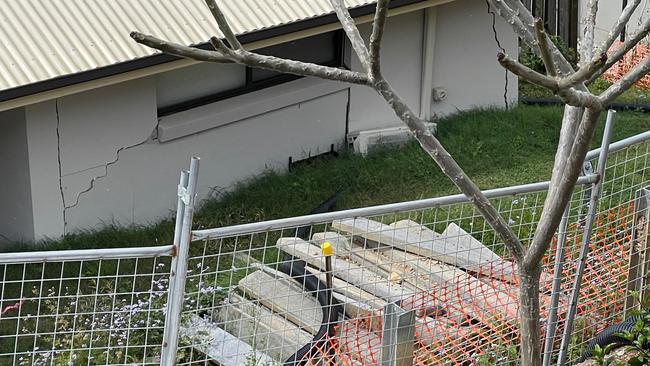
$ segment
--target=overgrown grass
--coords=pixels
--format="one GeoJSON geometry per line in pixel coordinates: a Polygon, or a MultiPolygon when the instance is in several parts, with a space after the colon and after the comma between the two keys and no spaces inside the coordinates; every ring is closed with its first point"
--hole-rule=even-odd
{"type": "MultiPolygon", "coordinates": [[[[253,179],[237,184],[233,189],[206,200],[195,216],[194,228],[216,227],[304,214],[338,189],[344,189],[344,193],[337,205],[338,209],[358,207],[458,193],[456,189],[426,154],[414,143],[405,147],[374,152],[365,158],[346,152],[335,158],[300,167],[289,173],[268,171],[253,179]]],[[[459,113],[439,121],[437,136],[464,169],[484,189],[541,181],[549,178],[558,135],[562,110],[558,107],[517,106],[509,111],[487,109],[459,113]]],[[[173,222],[169,218],[155,225],[143,227],[135,226],[129,227],[107,226],[103,229],[82,231],[70,234],[60,240],[45,240],[39,243],[18,243],[3,246],[2,251],[96,248],[157,245],[171,242],[173,235],[173,222]]],[[[650,122],[644,114],[629,112],[618,113],[614,141],[650,129],[650,122]]],[[[598,146],[604,119],[604,115],[594,138],[593,146],[598,146]]]]}

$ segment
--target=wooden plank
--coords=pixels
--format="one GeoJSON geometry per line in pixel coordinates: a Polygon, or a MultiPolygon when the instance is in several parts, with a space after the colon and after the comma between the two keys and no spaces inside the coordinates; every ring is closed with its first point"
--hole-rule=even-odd
{"type": "Polygon", "coordinates": [[[513,263],[504,260],[455,224],[451,223],[442,234],[438,234],[431,230],[412,221],[405,220],[389,225],[363,218],[339,220],[332,223],[332,227],[340,231],[370,240],[374,242],[398,248],[405,251],[459,267],[474,272],[516,283],[516,273],[513,263]]]}
{"type": "MultiPolygon", "coordinates": [[[[383,308],[386,302],[379,302],[370,294],[366,293],[360,289],[337,278],[333,278],[334,286],[334,296],[343,307],[347,315],[351,317],[359,317],[368,316],[377,310],[383,308]],[[347,294],[354,296],[351,298],[347,294]],[[361,301],[356,299],[361,297],[361,301]]],[[[252,267],[268,273],[272,276],[286,276],[286,275],[260,263],[253,263],[252,267]]],[[[325,281],[325,274],[311,267],[306,267],[306,270],[315,276],[324,283],[325,281]]]]}
{"type": "Polygon", "coordinates": [[[557,18],[558,10],[556,6],[556,0],[546,0],[546,7],[545,11],[546,13],[544,19],[547,32],[551,35],[557,35],[558,31],[557,30],[558,26],[557,22],[557,18]]]}
{"type": "Polygon", "coordinates": [[[518,320],[518,312],[517,301],[513,302],[510,293],[503,292],[492,286],[482,282],[476,278],[457,268],[446,264],[437,262],[411,253],[394,250],[389,254],[397,261],[409,264],[413,269],[414,273],[427,276],[431,283],[437,284],[436,297],[442,299],[441,303],[453,304],[455,302],[457,306],[461,306],[464,313],[475,319],[483,321],[497,319],[506,321],[511,324],[515,324],[518,320]]]}
{"type": "Polygon", "coordinates": [[[271,366],[280,364],[266,354],[254,349],[248,344],[222,329],[215,324],[198,316],[193,314],[187,322],[183,323],[181,330],[181,336],[188,337],[192,340],[193,347],[195,348],[223,366],[248,366],[252,364],[257,365],[267,365],[271,366]]]}
{"type": "MultiPolygon", "coordinates": [[[[380,267],[384,273],[397,274],[403,285],[411,285],[417,292],[431,294],[434,299],[439,299],[440,305],[448,305],[454,301],[459,302],[466,312],[458,311],[459,306],[447,306],[448,317],[458,324],[462,324],[467,315],[476,319],[486,318],[486,314],[492,317],[505,318],[512,323],[517,321],[517,305],[518,292],[510,293],[511,287],[504,286],[500,288],[493,286],[488,282],[482,283],[458,268],[441,263],[409,253],[390,248],[377,251],[343,243],[346,248],[350,248],[350,255],[354,258],[362,258],[367,268],[380,267]]],[[[414,308],[420,310],[416,304],[408,304],[408,301],[402,301],[405,308],[409,309],[414,308]]],[[[413,226],[411,222],[404,221],[396,224],[413,226]]],[[[338,238],[343,241],[348,239],[338,238]]]]}
{"type": "MultiPolygon", "coordinates": [[[[384,307],[386,302],[361,289],[338,278],[333,277],[334,297],[341,303],[347,316],[354,318],[359,318],[371,316],[384,307]]],[[[316,269],[308,266],[306,270],[313,274],[324,282],[325,280],[325,274],[316,269]]]]}
{"type": "Polygon", "coordinates": [[[288,320],[311,334],[315,334],[320,326],[323,316],[321,307],[317,300],[310,294],[306,293],[298,284],[294,284],[294,281],[284,276],[273,276],[263,271],[256,271],[243,278],[239,283],[238,287],[247,295],[255,299],[274,312],[284,317],[288,320]]]}
{"type": "MultiPolygon", "coordinates": [[[[380,297],[385,301],[399,301],[404,309],[425,309],[439,305],[448,310],[451,315],[448,319],[459,328],[465,328],[460,326],[467,318],[463,310],[471,311],[477,317],[475,306],[464,306],[473,303],[470,295],[465,298],[466,303],[455,307],[447,306],[442,300],[434,301],[432,297],[422,291],[411,291],[401,285],[395,283],[386,278],[382,278],[367,270],[355,264],[337,257],[333,257],[332,262],[333,273],[335,277],[335,291],[340,291],[341,288],[349,288],[359,287],[364,292],[376,297],[380,297]],[[337,279],[343,282],[337,283],[337,279]]],[[[279,248],[291,255],[304,260],[309,264],[320,270],[324,270],[324,260],[319,247],[297,238],[280,238],[276,244],[279,248]]],[[[454,281],[445,283],[450,287],[440,291],[452,293],[456,288],[454,281]]],[[[417,325],[429,319],[424,312],[420,312],[420,316],[416,321],[417,325]]],[[[447,266],[458,273],[465,276],[472,277],[455,268],[447,266]]],[[[503,318],[503,314],[499,313],[499,318],[503,318]]],[[[451,295],[450,298],[460,297],[451,295]]],[[[422,260],[426,261],[426,259],[418,257],[422,260]]]]}
{"type": "Polygon", "coordinates": [[[339,256],[347,256],[351,248],[350,240],[346,237],[337,232],[320,232],[312,234],[312,242],[317,245],[320,245],[326,241],[331,243],[334,248],[334,252],[339,256]]]}
{"type": "MultiPolygon", "coordinates": [[[[325,242],[329,242],[337,248],[334,253],[338,257],[342,259],[349,260],[356,264],[373,272],[379,277],[388,279],[393,282],[397,282],[401,281],[401,273],[400,269],[394,267],[392,263],[382,263],[373,253],[356,246],[351,245],[349,240],[344,236],[338,233],[330,232],[324,233],[315,233],[312,237],[312,243],[319,245],[325,242]]],[[[418,289],[410,283],[401,283],[411,290],[415,291],[418,289]]],[[[395,267],[400,267],[396,263],[395,267]]]]}
{"type": "MultiPolygon", "coordinates": [[[[413,294],[413,292],[400,285],[378,276],[370,270],[361,267],[351,262],[336,256],[332,258],[332,269],[333,275],[366,291],[374,295],[387,301],[398,301],[408,296],[413,294]]],[[[319,247],[310,243],[297,238],[279,238],[276,244],[278,248],[293,256],[303,259],[310,265],[317,268],[323,272],[325,269],[325,261],[322,255],[319,247]]]]}
{"type": "Polygon", "coordinates": [[[222,307],[216,316],[224,329],[231,334],[278,361],[284,361],[292,355],[301,347],[312,339],[312,335],[300,329],[284,318],[263,306],[232,293],[228,299],[228,304],[222,307]]]}

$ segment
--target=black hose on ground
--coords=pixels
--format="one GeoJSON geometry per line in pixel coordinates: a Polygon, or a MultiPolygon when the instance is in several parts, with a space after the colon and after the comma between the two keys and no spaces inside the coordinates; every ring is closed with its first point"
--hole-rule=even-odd
{"type": "Polygon", "coordinates": [[[602,348],[615,343],[618,347],[628,345],[632,343],[618,335],[619,334],[633,329],[636,323],[642,317],[638,316],[632,316],[619,323],[611,325],[595,336],[588,344],[586,350],[585,349],[576,363],[581,363],[592,357],[596,344],[602,348]]]}
{"type": "MultiPolygon", "coordinates": [[[[342,194],[343,190],[341,189],[335,193],[313,209],[308,213],[309,215],[329,212],[333,210],[336,203],[342,194]]],[[[311,230],[312,226],[308,224],[307,226],[303,226],[296,229],[296,237],[306,241],[310,239],[311,230]]],[[[286,261],[300,261],[304,267],[307,264],[303,261],[293,257],[286,253],[283,253],[283,259],[286,261]]]]}
{"type": "Polygon", "coordinates": [[[300,261],[285,261],[280,264],[278,269],[289,276],[300,284],[304,290],[316,297],[323,311],[323,316],[320,328],[309,343],[304,345],[284,362],[283,366],[301,366],[305,364],[307,360],[318,355],[326,346],[327,336],[333,334],[334,326],[338,321],[339,315],[343,313],[342,307],[330,294],[331,290],[322,282],[317,277],[306,271],[305,267],[300,261]]]}
{"type": "MultiPolygon", "coordinates": [[[[324,213],[332,211],[336,203],[342,194],[342,190],[339,190],[331,196],[309,212],[308,214],[315,214],[324,213]]],[[[296,232],[296,237],[300,238],[304,240],[309,240],[309,236],[311,229],[311,225],[303,226],[298,228],[296,232]]]]}

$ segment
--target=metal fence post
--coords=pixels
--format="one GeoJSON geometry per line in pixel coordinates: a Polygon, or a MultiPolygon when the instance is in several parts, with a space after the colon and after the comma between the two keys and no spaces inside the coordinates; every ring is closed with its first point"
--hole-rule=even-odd
{"type": "Polygon", "coordinates": [[[413,366],[415,310],[406,311],[394,303],[389,303],[384,308],[382,328],[381,366],[413,366]]]}
{"type": "Polygon", "coordinates": [[[647,294],[648,286],[650,282],[650,187],[638,190],[635,195],[634,208],[635,208],[633,230],[630,246],[630,255],[628,275],[628,282],[626,287],[625,318],[630,310],[637,309],[639,304],[631,294],[632,291],[639,291],[642,300],[647,294]]]}
{"type": "Polygon", "coordinates": [[[589,253],[589,248],[591,232],[598,208],[599,200],[601,194],[607,160],[609,145],[614,122],[615,110],[609,110],[602,139],[600,154],[598,160],[597,170],[598,180],[594,182],[591,191],[588,211],[586,216],[581,246],[580,254],[577,265],[577,269],[571,294],[570,301],[559,353],[557,366],[564,366],[567,356],[569,343],[573,330],[573,324],[577,308],[577,304],[580,292],[582,279],[586,264],[587,257],[589,253]]]}
{"type": "Polygon", "coordinates": [[[172,366],[176,364],[176,359],[181,313],[184,300],[191,232],[199,167],[199,157],[192,157],[190,167],[190,171],[182,171],[178,192],[177,214],[175,225],[174,242],[175,254],[172,258],[168,292],[168,296],[161,356],[161,366],[172,366]]]}
{"type": "Polygon", "coordinates": [[[551,301],[547,323],[545,338],[543,358],[543,366],[549,366],[551,362],[554,338],[557,327],[557,318],[562,278],[562,271],[564,264],[564,253],[566,238],[570,205],[570,203],[565,210],[558,230],[553,279],[551,301]]]}

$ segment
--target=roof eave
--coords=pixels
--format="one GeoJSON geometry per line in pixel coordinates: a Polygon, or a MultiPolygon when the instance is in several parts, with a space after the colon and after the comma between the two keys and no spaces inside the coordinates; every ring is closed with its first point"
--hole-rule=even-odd
{"type": "MultiPolygon", "coordinates": [[[[11,109],[52,99],[63,96],[139,78],[190,65],[197,62],[190,60],[186,60],[173,56],[161,53],[73,74],[66,75],[42,81],[0,91],[0,111],[11,109]]],[[[249,49],[256,49],[340,28],[336,14],[329,14],[240,35],[237,39],[249,49]]],[[[392,0],[390,6],[390,15],[397,15],[451,2],[456,0],[392,0]]],[[[349,10],[351,14],[359,23],[372,21],[375,5],[371,4],[349,10]]],[[[208,48],[208,43],[197,46],[203,48],[208,48]]]]}

